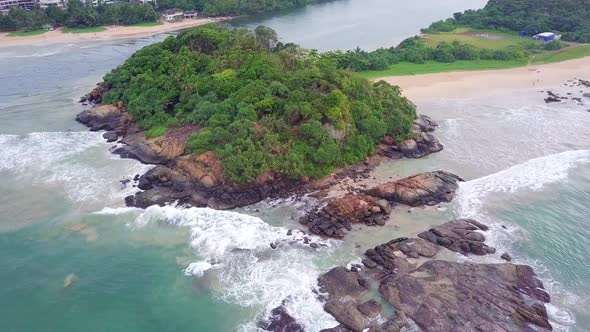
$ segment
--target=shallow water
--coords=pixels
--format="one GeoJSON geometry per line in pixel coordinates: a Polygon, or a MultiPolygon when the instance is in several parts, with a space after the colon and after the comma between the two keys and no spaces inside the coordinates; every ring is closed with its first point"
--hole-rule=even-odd
{"type": "Polygon", "coordinates": [[[584,105],[545,105],[537,91],[526,91],[476,99],[418,100],[419,109],[440,122],[437,135],[446,147],[442,152],[422,159],[383,163],[376,172],[382,178],[397,178],[426,170],[445,169],[466,178],[454,203],[422,209],[397,208],[388,224],[382,228],[360,227],[345,242],[314,240],[326,245],[317,251],[299,244],[300,234],[287,235],[288,229],[299,228],[297,221],[303,203],[290,201],[266,202],[233,212],[168,207],[143,210],[123,208],[123,197],[136,189],[120,182],[150,168],[131,160],[122,160],[107,151],[114,145],[104,143],[100,133],[89,133],[73,119],[84,108],[76,102],[103,75],[141,47],[165,37],[161,36],[136,40],[0,50],[0,264],[0,306],[5,314],[0,321],[0,331],[187,331],[255,330],[254,322],[286,298],[288,311],[314,332],[337,324],[322,309],[313,292],[318,274],[334,266],[351,262],[370,247],[396,237],[413,235],[433,225],[458,216],[472,216],[492,225],[491,240],[500,252],[508,251],[518,263],[532,264],[539,271],[554,300],[549,308],[556,329],[566,331],[590,331],[590,269],[585,260],[590,248],[588,225],[590,218],[590,118],[584,105]],[[279,249],[271,250],[270,242],[278,243],[279,249]]]}

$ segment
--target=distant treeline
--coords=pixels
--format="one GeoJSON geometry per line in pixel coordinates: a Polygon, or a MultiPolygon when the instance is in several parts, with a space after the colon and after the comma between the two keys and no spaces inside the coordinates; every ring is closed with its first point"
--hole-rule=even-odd
{"type": "Polygon", "coordinates": [[[484,8],[479,10],[468,10],[462,13],[455,13],[453,17],[446,20],[433,23],[423,32],[446,32],[454,30],[459,26],[468,26],[478,28],[508,29],[514,31],[526,31],[527,34],[532,35],[542,32],[551,31],[562,33],[562,39],[565,40],[586,43],[590,43],[590,0],[563,0],[559,1],[549,0],[490,0],[484,8]]]}
{"type": "Polygon", "coordinates": [[[51,6],[45,9],[37,8],[30,11],[17,7],[11,9],[8,15],[0,15],[0,31],[7,31],[40,29],[45,24],[50,24],[54,26],[63,26],[73,28],[102,26],[100,25],[123,24],[128,25],[142,22],[155,21],[158,19],[159,15],[152,5],[133,4],[129,3],[118,3],[106,5],[100,5],[96,7],[85,5],[78,0],[70,0],[66,9],[51,6]]]}
{"type": "Polygon", "coordinates": [[[157,2],[160,9],[172,8],[189,9],[198,10],[208,16],[223,16],[251,14],[276,10],[287,9],[304,6],[308,4],[323,1],[321,0],[162,0],[157,2]]]}
{"type": "Polygon", "coordinates": [[[339,51],[325,53],[323,56],[335,61],[338,67],[350,69],[355,71],[376,70],[383,70],[394,64],[401,62],[409,62],[421,64],[427,61],[435,61],[445,63],[451,63],[457,60],[501,60],[505,61],[512,60],[525,60],[526,56],[525,52],[518,50],[502,50],[478,49],[468,44],[461,43],[457,41],[451,43],[443,42],[434,47],[427,46],[423,39],[417,36],[406,39],[396,47],[387,48],[383,48],[370,52],[359,49],[345,52],[339,51]]]}

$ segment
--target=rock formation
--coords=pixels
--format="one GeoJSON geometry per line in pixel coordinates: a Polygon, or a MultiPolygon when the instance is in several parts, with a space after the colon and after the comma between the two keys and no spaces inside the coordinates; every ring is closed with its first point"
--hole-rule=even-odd
{"type": "MultiPolygon", "coordinates": [[[[328,294],[324,309],[341,324],[323,332],[366,331],[374,332],[399,331],[402,327],[414,324],[426,332],[467,331],[552,331],[544,304],[551,300],[531,267],[507,263],[497,264],[458,263],[436,259],[437,254],[445,246],[422,238],[399,238],[366,251],[363,261],[365,268],[360,271],[337,267],[320,276],[318,281],[323,291],[328,294]],[[382,302],[394,307],[396,312],[387,319],[383,317],[382,302]],[[369,292],[374,287],[378,288],[380,296],[376,297],[369,292]]],[[[450,238],[455,240],[480,242],[481,237],[473,235],[488,228],[474,220],[455,220],[430,230],[445,232],[443,239],[450,238]],[[458,236],[446,234],[451,231],[458,236]]]]}
{"type": "Polygon", "coordinates": [[[458,188],[458,182],[463,180],[459,177],[453,174],[442,171],[431,172],[423,173],[395,181],[382,184],[375,187],[368,191],[367,194],[394,202],[412,206],[425,205],[434,205],[441,202],[450,202],[454,197],[455,193],[458,188]]]}
{"type": "Polygon", "coordinates": [[[392,137],[386,137],[380,146],[379,145],[378,153],[393,159],[398,159],[402,157],[411,158],[420,158],[432,153],[441,151],[443,147],[437,139],[430,132],[434,131],[438,124],[426,115],[420,115],[414,122],[413,132],[415,137],[397,143],[392,137]]]}

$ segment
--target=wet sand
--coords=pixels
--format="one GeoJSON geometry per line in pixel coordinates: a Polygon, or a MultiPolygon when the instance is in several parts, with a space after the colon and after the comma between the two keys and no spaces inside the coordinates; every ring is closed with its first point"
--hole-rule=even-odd
{"type": "Polygon", "coordinates": [[[384,80],[390,83],[401,87],[405,96],[412,100],[438,98],[483,97],[507,90],[524,89],[544,89],[558,86],[568,80],[575,78],[590,80],[590,56],[578,59],[543,65],[532,65],[525,67],[500,70],[467,71],[427,74],[408,76],[395,76],[378,78],[374,80],[384,80]]]}
{"type": "Polygon", "coordinates": [[[64,43],[73,43],[77,42],[133,38],[138,38],[150,36],[158,34],[176,31],[215,22],[231,19],[232,18],[210,18],[188,19],[178,22],[172,23],[164,22],[163,24],[155,26],[108,26],[106,31],[91,33],[64,33],[61,28],[38,35],[18,37],[9,37],[7,33],[0,33],[0,47],[11,46],[36,45],[42,45],[64,43]]]}

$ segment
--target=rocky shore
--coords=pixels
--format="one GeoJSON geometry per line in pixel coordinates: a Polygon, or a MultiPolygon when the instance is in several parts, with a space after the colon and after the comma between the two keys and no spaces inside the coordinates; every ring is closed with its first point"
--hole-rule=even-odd
{"type": "MultiPolygon", "coordinates": [[[[456,219],[419,233],[416,238],[397,238],[366,251],[359,264],[354,264],[349,268],[338,266],[321,275],[318,280],[318,297],[324,304],[324,310],[333,316],[340,324],[322,332],[392,332],[410,328],[436,332],[451,331],[552,331],[545,306],[550,299],[531,267],[509,263],[495,264],[463,263],[443,260],[441,252],[454,252],[464,255],[497,255],[496,250],[485,243],[486,225],[471,219],[456,219]]],[[[420,116],[414,123],[414,137],[401,143],[387,136],[378,147],[377,153],[364,162],[340,169],[328,177],[319,180],[293,179],[269,172],[259,176],[254,183],[237,186],[224,180],[222,163],[213,151],[195,155],[186,153],[186,145],[191,135],[203,128],[192,125],[185,125],[169,130],[164,136],[149,138],[137,125],[122,103],[115,105],[100,105],[80,113],[76,119],[94,131],[105,130],[104,137],[108,142],[118,142],[112,152],[124,158],[131,158],[156,166],[149,171],[132,179],[140,192],[125,198],[127,205],[144,208],[154,204],[163,205],[175,202],[195,206],[228,209],[249,205],[268,198],[302,195],[313,191],[324,195],[328,189],[346,178],[357,179],[365,177],[382,159],[417,158],[442,150],[442,146],[432,133],[438,125],[428,117],[420,116]]],[[[312,233],[324,237],[342,239],[355,223],[372,226],[383,225],[389,220],[393,207],[398,204],[413,206],[435,205],[452,200],[463,178],[445,171],[432,171],[381,184],[369,189],[352,188],[340,197],[325,199],[308,211],[299,221],[312,233]]],[[[300,332],[305,330],[288,312],[285,299],[282,305],[274,309],[269,317],[258,324],[261,330],[281,332],[300,332]]],[[[99,87],[81,101],[99,104],[107,88],[99,87]]],[[[504,252],[500,258],[510,262],[511,256],[504,252]]],[[[312,248],[320,247],[314,242],[312,248]]],[[[270,244],[273,249],[278,245],[270,244]]]]}
{"type": "MultiPolygon", "coordinates": [[[[486,226],[474,220],[461,219],[453,220],[422,233],[416,238],[397,238],[366,251],[361,265],[356,263],[349,269],[342,266],[333,268],[318,278],[325,310],[341,324],[321,332],[396,332],[408,327],[428,332],[465,331],[552,331],[545,305],[551,299],[531,267],[509,263],[493,264],[463,263],[443,260],[438,258],[440,252],[449,249],[465,255],[482,255],[495,254],[495,249],[485,245],[486,226]]],[[[263,328],[269,331],[304,331],[302,327],[280,306],[263,328]]]]}
{"type": "MultiPolygon", "coordinates": [[[[133,118],[127,111],[122,102],[115,105],[98,105],[77,115],[76,120],[86,125],[93,131],[106,130],[103,136],[107,141],[121,143],[111,151],[123,158],[132,158],[146,164],[153,164],[157,166],[139,177],[137,186],[141,191],[125,199],[127,205],[143,208],[153,205],[166,205],[174,202],[200,207],[210,207],[216,209],[229,209],[250,205],[266,199],[299,195],[328,188],[344,178],[359,178],[375,167],[384,158],[417,158],[443,149],[442,144],[430,133],[437,127],[436,123],[426,116],[421,116],[414,122],[414,138],[401,142],[396,142],[390,137],[385,137],[376,154],[363,163],[343,168],[326,178],[318,180],[294,179],[271,172],[258,176],[255,182],[245,185],[234,185],[224,180],[222,163],[213,151],[197,155],[186,153],[186,145],[191,135],[203,128],[193,125],[184,125],[171,129],[163,136],[150,138],[136,125],[133,118]]],[[[100,86],[82,98],[81,102],[99,104],[108,87],[100,86]]]]}

